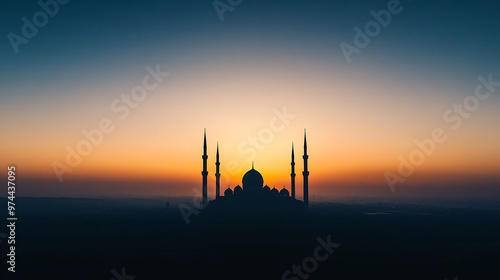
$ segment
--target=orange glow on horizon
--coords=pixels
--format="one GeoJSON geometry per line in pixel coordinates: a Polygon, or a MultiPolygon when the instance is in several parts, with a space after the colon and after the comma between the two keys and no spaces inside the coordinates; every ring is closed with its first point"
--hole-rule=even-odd
{"type": "MultiPolygon", "coordinates": [[[[295,142],[296,184],[301,185],[303,129],[307,127],[310,180],[312,191],[315,184],[327,184],[331,182],[364,182],[384,185],[384,171],[397,172],[400,155],[406,158],[417,148],[414,141],[428,138],[433,128],[442,127],[449,139],[444,143],[437,145],[434,153],[426,157],[424,163],[416,168],[415,175],[432,180],[434,174],[497,175],[500,168],[500,150],[498,146],[500,113],[495,102],[481,103],[481,108],[456,131],[442,119],[443,112],[462,99],[454,93],[428,86],[408,85],[361,73],[345,73],[333,68],[304,63],[296,64],[285,61],[249,61],[223,62],[215,69],[181,69],[136,108],[127,119],[121,120],[109,108],[110,102],[119,96],[119,91],[107,93],[108,88],[88,88],[92,95],[102,94],[103,98],[77,99],[79,106],[68,106],[69,97],[56,101],[56,110],[35,104],[20,104],[31,109],[36,118],[17,114],[13,106],[6,108],[5,113],[11,115],[13,121],[8,127],[2,123],[0,127],[5,131],[9,130],[15,137],[6,137],[0,149],[3,165],[18,164],[20,173],[30,177],[57,178],[51,164],[55,162],[66,165],[67,147],[75,150],[78,144],[86,139],[81,130],[95,130],[102,118],[110,118],[116,127],[115,131],[104,135],[102,142],[92,148],[90,155],[82,157],[81,163],[62,175],[69,180],[90,179],[201,183],[203,128],[207,127],[209,183],[213,184],[215,169],[215,147],[218,140],[220,148],[221,174],[221,188],[241,184],[241,178],[251,167],[252,160],[268,186],[290,187],[290,158],[291,142],[295,142]],[[258,145],[251,144],[251,138],[258,139],[258,145]],[[294,115],[286,119],[285,114],[294,115]]],[[[131,86],[127,85],[120,90],[126,91],[131,86]]]]}

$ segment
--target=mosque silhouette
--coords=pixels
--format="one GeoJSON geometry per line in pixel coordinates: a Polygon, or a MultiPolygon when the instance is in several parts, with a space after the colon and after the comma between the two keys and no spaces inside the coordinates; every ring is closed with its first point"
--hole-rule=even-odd
{"type": "Polygon", "coordinates": [[[309,205],[308,186],[308,175],[309,177],[306,133],[304,129],[304,153],[302,157],[304,162],[303,179],[303,201],[297,200],[295,190],[295,169],[294,146],[292,141],[291,158],[291,172],[290,177],[291,181],[290,185],[291,193],[284,187],[280,190],[264,185],[264,179],[260,172],[255,169],[252,161],[252,168],[243,175],[242,182],[242,186],[238,185],[232,189],[229,187],[224,191],[223,196],[220,193],[220,176],[219,147],[217,143],[216,162],[216,171],[215,175],[216,181],[215,200],[208,202],[207,189],[208,174],[207,167],[207,163],[208,157],[207,152],[206,129],[204,135],[203,153],[202,157],[203,161],[202,182],[202,201],[203,205],[207,205],[209,209],[216,211],[226,211],[229,209],[238,212],[238,210],[261,210],[266,213],[298,210],[302,211],[308,209],[309,205]]]}

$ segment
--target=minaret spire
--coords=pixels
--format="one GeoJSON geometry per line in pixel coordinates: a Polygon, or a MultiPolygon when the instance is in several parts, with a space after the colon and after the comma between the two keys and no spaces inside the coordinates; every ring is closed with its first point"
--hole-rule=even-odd
{"type": "Polygon", "coordinates": [[[207,154],[207,149],[206,134],[206,127],[204,130],[204,147],[203,145],[204,150],[204,154],[207,154]]]}
{"type": "Polygon", "coordinates": [[[291,196],[294,200],[295,198],[295,175],[296,177],[295,170],[294,153],[294,143],[292,142],[291,160],[291,196]]]}
{"type": "Polygon", "coordinates": [[[304,153],[303,158],[304,162],[303,181],[303,189],[304,203],[307,209],[309,206],[308,185],[308,177],[309,175],[307,161],[308,159],[307,150],[306,131],[304,128],[304,153]]]}
{"type": "Polygon", "coordinates": [[[207,161],[208,157],[207,152],[206,131],[206,129],[204,129],[204,142],[202,160],[203,158],[203,171],[201,172],[202,176],[202,204],[206,206],[207,200],[207,178],[208,174],[207,167],[207,161]]]}
{"type": "Polygon", "coordinates": [[[216,164],[216,175],[215,173],[216,179],[216,199],[220,197],[220,177],[219,168],[220,164],[219,159],[219,146],[217,141],[216,164]]]}
{"type": "Polygon", "coordinates": [[[306,133],[306,129],[304,129],[304,154],[307,154],[307,146],[306,133]]]}
{"type": "Polygon", "coordinates": [[[252,169],[254,169],[254,162],[252,160],[252,169]]]}

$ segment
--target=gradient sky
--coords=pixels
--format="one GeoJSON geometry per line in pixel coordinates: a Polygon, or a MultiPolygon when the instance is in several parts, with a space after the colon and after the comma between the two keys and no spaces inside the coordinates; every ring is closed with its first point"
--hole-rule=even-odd
{"type": "MultiPolygon", "coordinates": [[[[267,185],[289,188],[290,151],[292,140],[296,148],[297,174],[302,170],[303,129],[307,128],[310,159],[310,190],[315,195],[342,195],[391,196],[405,194],[413,196],[451,196],[500,197],[500,87],[454,131],[453,123],[443,120],[443,114],[472,94],[479,83],[478,77],[492,75],[494,81],[500,81],[500,33],[499,4],[489,1],[474,3],[467,1],[401,1],[402,12],[392,16],[390,23],[348,64],[339,46],[343,42],[353,44],[356,26],[362,28],[373,19],[369,11],[387,9],[387,1],[244,1],[221,19],[210,1],[72,1],[59,7],[59,12],[26,44],[21,44],[16,54],[7,36],[11,32],[21,35],[22,17],[32,18],[41,8],[36,1],[0,1],[1,32],[4,36],[0,44],[0,126],[1,132],[0,161],[3,166],[16,164],[21,187],[20,195],[50,196],[143,195],[193,195],[201,186],[201,160],[203,129],[208,129],[210,193],[213,197],[215,146],[219,140],[224,187],[237,185],[254,160],[267,185]],[[407,158],[416,148],[414,140],[428,138],[435,128],[442,128],[448,137],[405,182],[396,185],[396,193],[391,192],[384,177],[386,171],[397,173],[400,155],[407,158]],[[74,148],[85,138],[81,130],[96,129],[103,118],[111,119],[116,128],[77,166],[59,182],[52,168],[54,162],[65,164],[66,146],[74,148]],[[171,74],[123,120],[109,108],[114,100],[142,83],[147,65],[171,74]],[[249,148],[248,137],[257,137],[284,108],[294,116],[251,158],[240,150],[249,148]]],[[[298,189],[302,185],[298,174],[298,189]]]]}

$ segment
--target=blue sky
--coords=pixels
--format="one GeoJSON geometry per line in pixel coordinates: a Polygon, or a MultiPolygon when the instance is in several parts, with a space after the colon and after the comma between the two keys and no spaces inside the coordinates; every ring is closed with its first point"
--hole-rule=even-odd
{"type": "Polygon", "coordinates": [[[499,4],[492,0],[472,4],[468,1],[401,1],[402,13],[393,16],[391,21],[360,55],[353,55],[353,64],[347,65],[338,45],[343,41],[352,43],[355,26],[362,27],[372,19],[369,12],[386,8],[388,1],[244,1],[232,11],[224,14],[225,20],[221,23],[211,1],[73,1],[61,6],[58,14],[48,22],[28,44],[19,46],[19,54],[15,54],[7,36],[10,31],[20,35],[23,15],[31,20],[33,14],[41,9],[35,1],[2,1],[0,15],[4,37],[0,46],[0,82],[3,86],[0,95],[6,99],[40,94],[31,90],[20,91],[22,87],[50,88],[56,84],[104,83],[108,80],[134,74],[134,66],[148,65],[151,61],[168,61],[172,67],[180,67],[209,58],[235,56],[242,54],[261,55],[284,55],[297,56],[353,71],[368,69],[379,75],[397,75],[402,79],[419,79],[432,82],[444,79],[455,81],[485,73],[498,73],[499,50],[500,44],[498,10],[499,4]]]}

